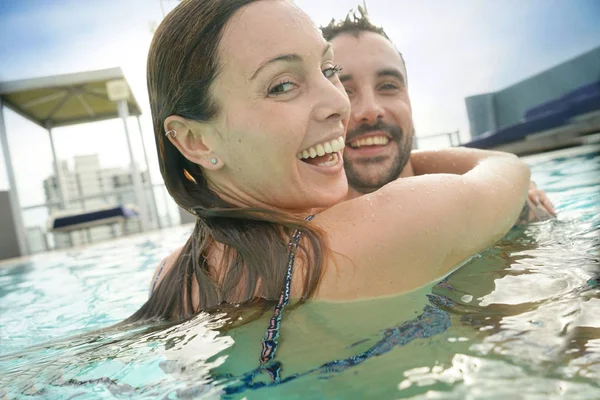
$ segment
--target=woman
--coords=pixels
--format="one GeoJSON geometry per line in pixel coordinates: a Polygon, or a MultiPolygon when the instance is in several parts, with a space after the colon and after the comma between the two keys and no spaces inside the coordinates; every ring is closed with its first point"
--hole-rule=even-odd
{"type": "Polygon", "coordinates": [[[372,194],[341,203],[348,189],[341,159],[350,104],[338,78],[332,50],[307,15],[286,0],[190,0],[182,2],[167,16],[155,34],[148,58],[148,85],[160,165],[167,188],[178,204],[198,216],[195,228],[187,243],[164,260],[153,277],[151,298],[129,321],[156,318],[184,318],[223,304],[240,304],[257,297],[286,303],[288,298],[331,300],[347,300],[389,295],[417,288],[449,272],[468,257],[484,249],[507,232],[520,212],[526,197],[530,170],[513,155],[457,148],[437,155],[457,158],[453,172],[398,180],[372,194]]]}

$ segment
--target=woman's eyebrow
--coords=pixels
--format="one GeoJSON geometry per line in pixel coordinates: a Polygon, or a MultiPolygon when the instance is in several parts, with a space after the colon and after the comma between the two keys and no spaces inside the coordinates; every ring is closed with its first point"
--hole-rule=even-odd
{"type": "MultiPolygon", "coordinates": [[[[302,62],[302,57],[297,54],[283,54],[262,62],[250,78],[251,81],[256,77],[263,68],[270,64],[277,62],[302,62]]],[[[324,56],[331,48],[331,44],[327,43],[322,54],[324,56]]]]}
{"type": "Polygon", "coordinates": [[[302,61],[302,57],[300,55],[296,54],[283,54],[285,55],[280,55],[268,60],[264,61],[257,69],[251,77],[250,80],[252,80],[258,75],[260,71],[268,65],[273,63],[282,61],[287,62],[300,62],[302,61]]]}

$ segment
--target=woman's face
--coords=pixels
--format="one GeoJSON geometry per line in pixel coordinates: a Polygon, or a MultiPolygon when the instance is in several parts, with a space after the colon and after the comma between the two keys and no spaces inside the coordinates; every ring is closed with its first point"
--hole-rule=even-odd
{"type": "Polygon", "coordinates": [[[249,5],[238,11],[225,27],[219,49],[219,73],[211,89],[215,100],[220,107],[219,116],[210,123],[215,132],[213,149],[216,156],[223,161],[224,167],[214,171],[206,171],[207,177],[213,188],[222,198],[238,205],[264,207],[298,211],[316,207],[328,207],[337,203],[347,194],[347,182],[343,168],[342,151],[349,114],[349,101],[339,80],[331,49],[307,15],[287,1],[261,1],[249,5]]]}

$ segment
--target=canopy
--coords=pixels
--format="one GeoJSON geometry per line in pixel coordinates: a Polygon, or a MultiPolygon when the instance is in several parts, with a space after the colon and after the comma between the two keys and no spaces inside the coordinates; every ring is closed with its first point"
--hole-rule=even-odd
{"type": "MultiPolygon", "coordinates": [[[[63,126],[105,120],[119,117],[117,103],[109,99],[106,86],[107,82],[125,79],[120,68],[107,69],[70,74],[5,82],[0,82],[0,94],[3,103],[14,111],[31,121],[45,128],[63,126]]],[[[141,114],[140,107],[129,90],[130,95],[127,100],[129,115],[137,116],[141,114]]]]}
{"type": "MultiPolygon", "coordinates": [[[[141,222],[142,230],[146,230],[146,210],[141,179],[133,155],[126,119],[129,115],[138,117],[138,125],[141,135],[141,126],[139,119],[141,111],[120,68],[108,69],[4,82],[0,82],[0,140],[10,188],[10,206],[13,217],[20,254],[25,255],[29,253],[16,182],[3,116],[2,109],[6,106],[27,119],[48,130],[53,157],[58,188],[61,195],[61,209],[68,206],[58,165],[52,134],[52,128],[118,118],[122,119],[127,140],[131,162],[133,183],[136,199],[141,211],[141,222]]],[[[144,150],[147,165],[147,158],[144,150]]]]}

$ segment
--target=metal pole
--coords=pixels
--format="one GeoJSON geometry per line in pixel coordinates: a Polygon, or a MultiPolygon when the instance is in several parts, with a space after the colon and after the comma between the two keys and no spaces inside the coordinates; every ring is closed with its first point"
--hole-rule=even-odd
{"type": "Polygon", "coordinates": [[[134,194],[140,210],[140,215],[141,231],[148,231],[147,216],[148,215],[140,176],[134,156],[131,144],[131,141],[127,124],[127,118],[129,115],[127,100],[119,100],[117,103],[118,113],[123,122],[125,132],[127,141],[131,164],[131,168],[134,190],[134,194]]]}
{"type": "Polygon", "coordinates": [[[139,129],[142,146],[145,161],[146,165],[146,169],[148,174],[149,183],[149,187],[151,192],[151,195],[153,210],[156,216],[157,221],[158,229],[162,229],[162,227],[159,216],[154,189],[152,182],[150,171],[148,158],[145,144],[143,136],[143,132],[141,124],[140,118],[141,117],[137,116],[138,129],[139,129]]]}
{"type": "Polygon", "coordinates": [[[50,123],[46,124],[46,126],[49,136],[55,172],[55,177],[57,182],[57,186],[60,204],[60,209],[64,210],[68,208],[69,204],[68,196],[65,190],[62,172],[60,169],[59,161],[56,154],[56,151],[52,133],[52,127],[50,123]]]}
{"type": "Polygon", "coordinates": [[[13,169],[11,156],[8,142],[6,129],[4,121],[2,97],[0,100],[0,140],[4,156],[5,166],[10,188],[9,192],[10,204],[16,236],[19,248],[19,252],[23,257],[30,254],[24,226],[23,217],[17,190],[16,180],[13,169]]]}
{"type": "Polygon", "coordinates": [[[167,195],[168,191],[167,192],[166,186],[162,191],[163,195],[163,199],[165,206],[167,221],[169,227],[173,227],[173,224],[169,208],[169,196],[167,195]]]}
{"type": "Polygon", "coordinates": [[[447,134],[450,144],[451,147],[454,147],[454,133],[452,132],[448,133],[447,134]]]}

